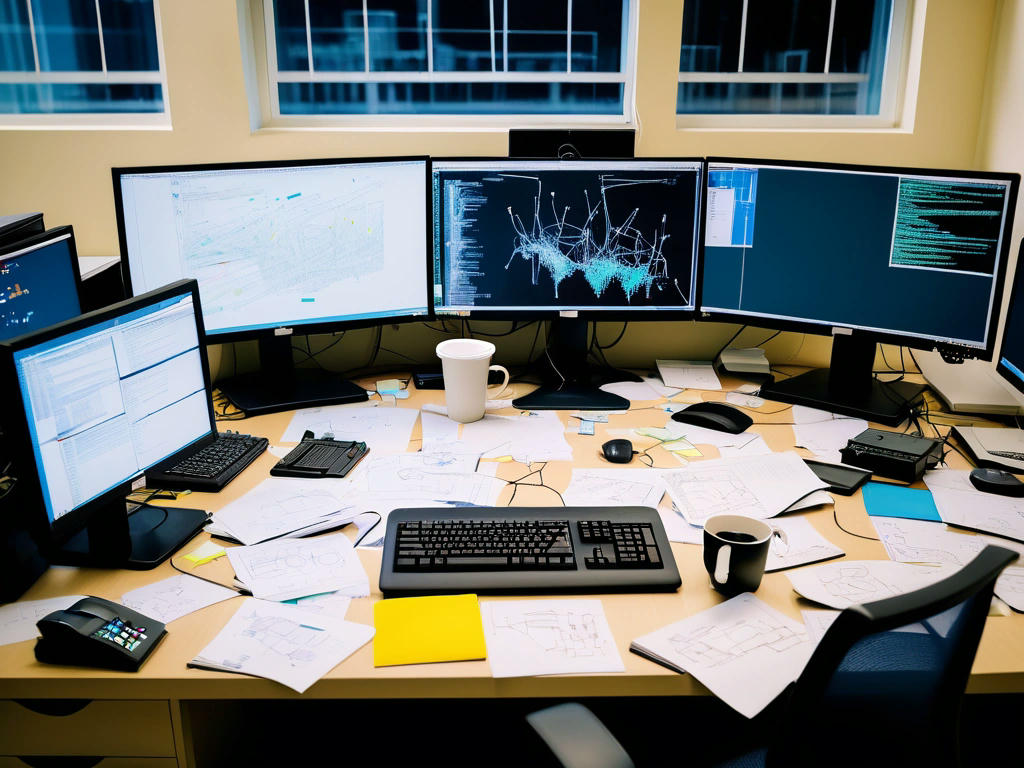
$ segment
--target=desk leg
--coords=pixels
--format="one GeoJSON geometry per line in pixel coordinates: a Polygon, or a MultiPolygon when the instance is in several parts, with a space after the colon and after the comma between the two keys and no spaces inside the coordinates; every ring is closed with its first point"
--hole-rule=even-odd
{"type": "Polygon", "coordinates": [[[192,740],[191,729],[186,708],[182,706],[181,700],[171,699],[169,703],[172,727],[176,754],[179,768],[195,768],[194,751],[192,740]]]}

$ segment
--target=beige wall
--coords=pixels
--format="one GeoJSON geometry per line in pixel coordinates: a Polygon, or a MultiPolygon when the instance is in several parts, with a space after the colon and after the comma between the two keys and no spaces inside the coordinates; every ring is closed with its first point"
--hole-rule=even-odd
{"type": "MultiPolygon", "coordinates": [[[[428,153],[435,155],[501,155],[507,151],[507,137],[503,131],[375,130],[250,130],[236,4],[227,0],[161,0],[161,19],[173,131],[0,131],[0,212],[44,210],[48,224],[73,223],[81,255],[113,254],[118,251],[110,176],[111,166],[243,160],[428,153]]],[[[1022,55],[1010,42],[1022,40],[1019,3],[981,0],[917,0],[921,63],[912,123],[898,129],[867,131],[677,130],[674,109],[682,8],[678,0],[638,0],[639,16],[637,99],[638,153],[645,156],[727,155],[967,168],[977,160],[989,168],[1021,160],[1012,125],[998,99],[990,98],[986,116],[992,135],[979,154],[979,124],[988,69],[1003,63],[990,59],[989,45],[995,31],[1004,58],[1020,72],[1022,55]],[[995,24],[997,5],[1001,14],[1015,20],[1014,33],[995,24]]],[[[657,356],[708,357],[736,329],[731,325],[682,323],[631,325],[622,343],[608,354],[614,363],[647,365],[657,356]]],[[[822,362],[827,357],[828,339],[785,333],[766,347],[772,360],[822,362]]],[[[433,341],[443,337],[414,324],[385,330],[384,346],[418,359],[429,359],[433,341]]],[[[366,360],[371,349],[371,332],[353,332],[332,351],[328,365],[353,368],[366,360]]],[[[526,355],[533,337],[532,329],[499,341],[500,355],[515,362],[526,355]]],[[[1008,73],[992,78],[1000,89],[1013,90],[1017,112],[1021,106],[1021,83],[1008,73]]],[[[769,334],[749,329],[739,343],[756,343],[769,334]]],[[[614,339],[621,325],[609,324],[601,329],[602,342],[614,339]]],[[[403,358],[384,353],[379,361],[401,363],[403,358]]],[[[509,326],[497,323],[478,327],[498,331],[509,326]]],[[[329,339],[314,339],[314,349],[329,339]]]]}

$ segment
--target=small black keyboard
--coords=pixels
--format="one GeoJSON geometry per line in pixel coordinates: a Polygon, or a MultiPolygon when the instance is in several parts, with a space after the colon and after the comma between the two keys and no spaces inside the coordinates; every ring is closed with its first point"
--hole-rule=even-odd
{"type": "Polygon", "coordinates": [[[993,455],[1017,461],[1024,461],[1024,453],[1011,451],[988,451],[993,455]]]}
{"type": "Polygon", "coordinates": [[[204,491],[219,491],[267,449],[269,442],[267,438],[232,433],[218,434],[216,439],[172,466],[146,473],[146,482],[149,487],[176,490],[182,489],[204,491]]]}
{"type": "Polygon", "coordinates": [[[680,587],[680,579],[661,520],[654,509],[639,507],[612,507],[518,508],[470,507],[463,509],[439,508],[399,509],[388,515],[380,583],[384,596],[467,592],[504,593],[648,591],[670,591],[680,587]]]}

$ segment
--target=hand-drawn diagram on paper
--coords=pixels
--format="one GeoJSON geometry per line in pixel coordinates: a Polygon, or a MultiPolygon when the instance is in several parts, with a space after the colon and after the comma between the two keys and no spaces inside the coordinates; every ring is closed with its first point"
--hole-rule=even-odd
{"type": "Polygon", "coordinates": [[[806,598],[836,609],[843,609],[851,605],[873,601],[912,591],[935,581],[951,573],[954,569],[942,566],[925,566],[887,561],[865,561],[843,561],[787,573],[795,591],[806,598]]]}
{"type": "Polygon", "coordinates": [[[717,667],[728,664],[748,654],[761,649],[779,653],[784,652],[806,641],[807,635],[796,630],[791,621],[783,621],[777,616],[766,611],[760,611],[739,617],[728,623],[710,622],[696,625],[670,637],[669,642],[682,661],[683,668],[696,664],[705,667],[717,667]]]}
{"type": "Polygon", "coordinates": [[[121,598],[121,603],[145,615],[156,619],[164,623],[168,623],[188,614],[218,602],[238,596],[236,591],[216,584],[212,584],[185,574],[180,574],[126,593],[121,598]]]}

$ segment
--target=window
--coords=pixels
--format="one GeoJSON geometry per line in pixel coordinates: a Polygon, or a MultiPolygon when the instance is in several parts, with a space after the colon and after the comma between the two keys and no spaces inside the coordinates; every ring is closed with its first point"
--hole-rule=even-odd
{"type": "Polygon", "coordinates": [[[47,117],[74,115],[77,122],[82,116],[136,113],[165,117],[164,81],[158,39],[155,0],[0,0],[0,122],[11,124],[47,117]]]}
{"type": "Polygon", "coordinates": [[[574,119],[625,122],[632,99],[632,29],[629,0],[432,0],[262,0],[271,120],[301,116],[347,116],[446,115],[486,117],[572,115],[574,119]]]}
{"type": "Polygon", "coordinates": [[[681,115],[792,115],[877,116],[895,122],[895,86],[899,73],[907,0],[687,0],[684,4],[677,111],[681,115]]]}

